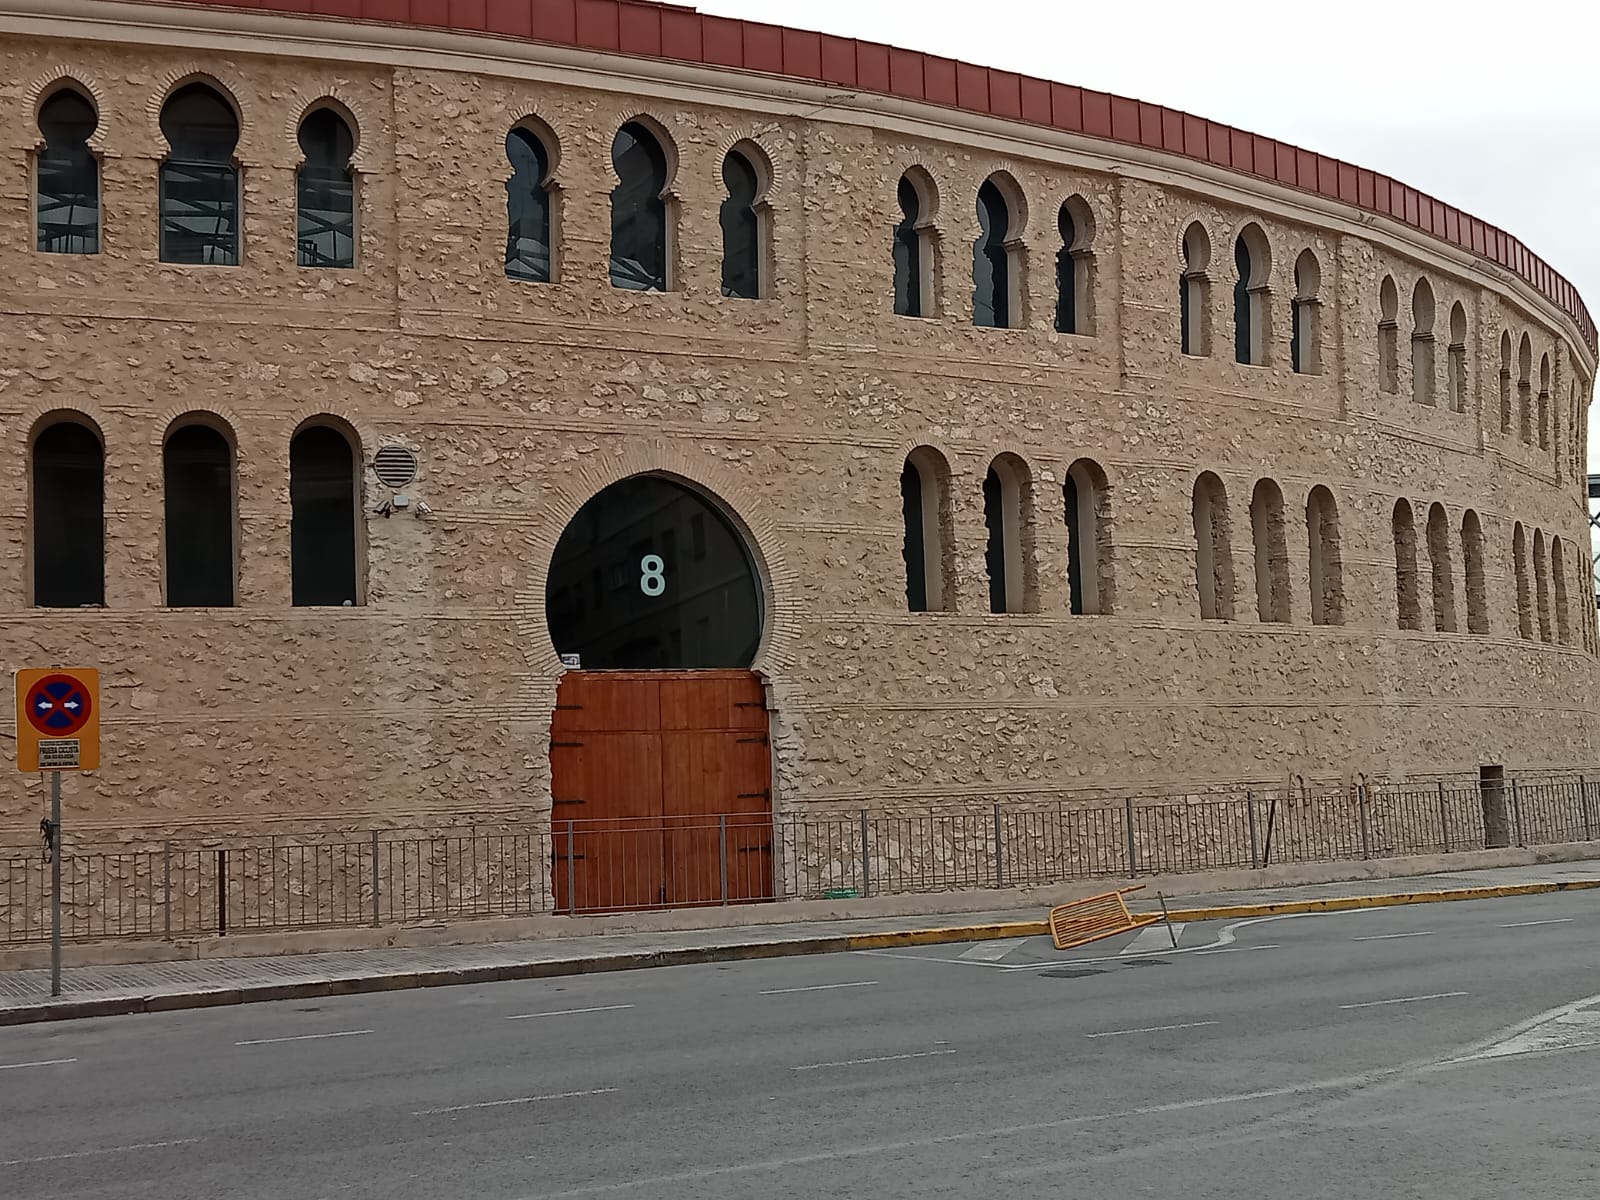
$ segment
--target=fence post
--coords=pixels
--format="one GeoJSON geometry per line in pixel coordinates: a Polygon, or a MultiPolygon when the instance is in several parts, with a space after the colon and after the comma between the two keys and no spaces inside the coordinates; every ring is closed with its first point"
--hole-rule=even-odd
{"type": "Polygon", "coordinates": [[[729,899],[729,877],[727,847],[727,814],[719,814],[719,851],[720,871],[721,903],[727,906],[729,899]]]}
{"type": "Polygon", "coordinates": [[[1580,776],[1580,797],[1585,833],[1585,840],[1594,840],[1594,831],[1590,806],[1587,780],[1580,776]]]}
{"type": "Polygon", "coordinates": [[[371,871],[372,908],[372,923],[374,927],[378,927],[380,923],[380,880],[379,857],[379,832],[374,828],[371,837],[372,866],[371,871]]]}
{"type": "Polygon", "coordinates": [[[1513,777],[1511,784],[1513,817],[1517,846],[1525,847],[1524,831],[1520,801],[1520,793],[1517,779],[1513,777]]]}
{"type": "Polygon", "coordinates": [[[1367,794],[1367,787],[1363,784],[1357,784],[1356,802],[1358,813],[1363,859],[1368,859],[1372,858],[1371,849],[1369,819],[1366,802],[1367,794]]]}
{"type": "Polygon", "coordinates": [[[1446,796],[1444,783],[1441,779],[1437,784],[1437,790],[1443,852],[1449,853],[1450,848],[1450,837],[1446,796]]]}
{"type": "Polygon", "coordinates": [[[997,888],[1004,886],[1004,866],[1002,832],[1002,818],[999,805],[996,801],[993,805],[994,862],[995,883],[997,888]]]}
{"type": "Polygon", "coordinates": [[[217,894],[217,925],[219,937],[227,934],[227,850],[220,849],[216,852],[217,894]]]}
{"type": "Polygon", "coordinates": [[[1259,865],[1258,833],[1256,805],[1253,790],[1247,790],[1246,797],[1248,820],[1250,851],[1250,865],[1253,870],[1259,865]]]}
{"type": "Polygon", "coordinates": [[[567,886],[567,911],[569,915],[574,915],[576,911],[575,902],[575,860],[574,837],[574,821],[570,819],[567,823],[567,886]]]}
{"type": "Polygon", "coordinates": [[[1125,813],[1129,870],[1130,877],[1138,874],[1138,863],[1134,824],[1134,799],[1130,796],[1125,799],[1125,813]]]}
{"type": "Polygon", "coordinates": [[[865,899],[870,893],[869,828],[868,811],[864,808],[860,812],[860,830],[861,876],[862,881],[861,896],[865,899]]]}
{"type": "Polygon", "coordinates": [[[164,841],[163,866],[163,882],[164,940],[171,941],[171,841],[164,841]]]}

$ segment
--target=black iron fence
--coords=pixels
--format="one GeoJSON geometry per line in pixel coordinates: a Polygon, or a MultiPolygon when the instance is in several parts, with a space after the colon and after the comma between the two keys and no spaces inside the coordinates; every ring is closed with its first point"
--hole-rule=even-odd
{"type": "MultiPolygon", "coordinates": [[[[1091,878],[1381,858],[1600,839],[1599,774],[1362,786],[1330,791],[1249,791],[1040,805],[1007,803],[900,811],[807,812],[768,819],[745,814],[656,820],[567,821],[521,826],[316,832],[267,838],[187,838],[119,845],[67,844],[62,860],[62,936],[67,940],[169,937],[745,903],[778,899],[843,899],[888,894],[1052,884],[1091,878]]],[[[0,847],[0,945],[49,940],[52,868],[46,850],[0,847]]]]}

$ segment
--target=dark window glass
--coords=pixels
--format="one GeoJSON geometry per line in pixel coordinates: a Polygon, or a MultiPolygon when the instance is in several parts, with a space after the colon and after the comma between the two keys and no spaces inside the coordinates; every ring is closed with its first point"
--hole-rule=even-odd
{"type": "Polygon", "coordinates": [[[46,143],[36,159],[37,248],[43,252],[93,254],[99,251],[99,186],[98,163],[87,144],[97,125],[97,116],[90,102],[76,91],[62,90],[50,97],[39,110],[39,130],[46,143]]]}
{"type": "Polygon", "coordinates": [[[1303,304],[1297,299],[1291,302],[1291,337],[1290,354],[1292,369],[1298,373],[1304,373],[1306,368],[1301,359],[1302,323],[1303,304]]]}
{"type": "Polygon", "coordinates": [[[903,214],[901,222],[896,226],[894,238],[895,300],[894,310],[897,315],[922,317],[922,271],[921,238],[917,225],[920,218],[920,200],[915,187],[908,178],[902,177],[898,186],[898,202],[903,214]]]}
{"type": "Polygon", "coordinates": [[[610,274],[612,286],[629,290],[666,291],[667,285],[667,242],[666,205],[663,196],[667,183],[666,157],[655,137],[639,123],[631,122],[622,126],[613,140],[612,157],[619,182],[612,194],[612,232],[610,274]]]}
{"type": "Polygon", "coordinates": [[[234,604],[233,505],[232,452],[227,440],[216,430],[204,425],[187,425],[171,433],[164,449],[166,602],[169,607],[230,606],[234,604]]]}
{"type": "Polygon", "coordinates": [[[1191,324],[1192,320],[1191,310],[1193,286],[1190,279],[1186,275],[1180,279],[1180,344],[1182,354],[1192,354],[1191,324]]]}
{"type": "Polygon", "coordinates": [[[103,449],[97,436],[88,428],[72,422],[60,422],[40,432],[33,446],[32,530],[33,534],[33,605],[40,607],[71,607],[104,604],[103,513],[103,449]]]}
{"type": "Polygon", "coordinates": [[[1077,300],[1076,261],[1072,251],[1077,239],[1077,231],[1069,210],[1065,205],[1060,210],[1058,223],[1062,244],[1057,254],[1057,276],[1058,298],[1055,322],[1057,332],[1077,333],[1077,300]]]}
{"type": "Polygon", "coordinates": [[[549,157],[541,140],[525,128],[513,128],[507,136],[505,146],[514,173],[506,185],[508,233],[505,257],[505,270],[508,277],[531,282],[549,282],[551,277],[550,232],[549,157]]]}
{"type": "Polygon", "coordinates": [[[985,558],[988,577],[990,612],[995,613],[1006,613],[1006,556],[1002,484],[996,471],[991,467],[986,476],[983,486],[984,515],[987,532],[986,554],[985,558]]]}
{"type": "Polygon", "coordinates": [[[923,522],[923,483],[918,469],[908,460],[904,466],[901,478],[901,492],[904,528],[903,554],[906,572],[906,589],[908,610],[914,612],[928,612],[925,554],[925,534],[923,522]]]}
{"type": "Polygon", "coordinates": [[[552,559],[547,587],[547,620],[554,646],[560,654],[578,654],[581,669],[680,669],[748,667],[757,653],[762,623],[761,600],[754,567],[741,535],[716,507],[692,489],[656,476],[637,476],[609,486],[582,507],[562,535],[552,559]],[[609,592],[604,608],[589,602],[585,582],[598,572],[609,592]],[[676,550],[685,541],[694,548],[687,557],[676,550]]]}
{"type": "Polygon", "coordinates": [[[1009,294],[1009,256],[1004,242],[1008,232],[1009,212],[1004,198],[993,182],[987,181],[979,189],[977,207],[981,230],[974,252],[974,281],[973,318],[975,326],[1004,328],[1009,326],[1008,300],[1009,294]]]}
{"type": "Polygon", "coordinates": [[[723,166],[723,178],[729,197],[721,204],[720,217],[723,241],[722,292],[724,296],[755,299],[760,297],[760,256],[758,215],[754,208],[759,182],[755,169],[743,155],[735,152],[726,156],[723,166]]]}
{"type": "Polygon", "coordinates": [[[1251,310],[1249,284],[1252,268],[1250,251],[1242,237],[1236,240],[1235,256],[1237,273],[1237,280],[1234,291],[1234,312],[1236,361],[1245,364],[1252,363],[1251,310]]]}
{"type": "Polygon", "coordinates": [[[188,264],[236,265],[239,257],[239,180],[232,156],[238,137],[238,122],[232,109],[215,91],[202,84],[191,84],[174,93],[162,109],[161,129],[169,144],[169,153],[159,169],[160,260],[188,264]]]}
{"type": "Polygon", "coordinates": [[[298,173],[298,264],[310,267],[353,268],[355,255],[353,178],[349,163],[355,146],[351,130],[338,114],[324,107],[308,115],[300,127],[299,144],[306,158],[298,173]]]}
{"type": "Polygon", "coordinates": [[[1065,517],[1068,535],[1069,607],[1072,614],[1084,614],[1082,567],[1082,537],[1080,500],[1077,482],[1070,472],[1066,477],[1063,487],[1065,517]]]}
{"type": "Polygon", "coordinates": [[[315,425],[299,432],[290,444],[292,603],[296,606],[334,606],[357,603],[355,484],[354,456],[347,438],[333,428],[315,425]]]}

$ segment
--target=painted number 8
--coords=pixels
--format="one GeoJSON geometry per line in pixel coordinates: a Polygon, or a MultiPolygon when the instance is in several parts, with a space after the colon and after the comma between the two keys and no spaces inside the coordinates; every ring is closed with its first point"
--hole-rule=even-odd
{"type": "Polygon", "coordinates": [[[659,555],[650,554],[643,557],[640,562],[641,575],[640,580],[640,587],[643,594],[650,597],[661,596],[665,590],[664,561],[659,555]]]}

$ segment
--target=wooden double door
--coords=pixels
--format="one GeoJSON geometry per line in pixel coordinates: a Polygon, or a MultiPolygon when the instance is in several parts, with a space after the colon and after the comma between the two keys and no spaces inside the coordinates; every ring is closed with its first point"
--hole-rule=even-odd
{"type": "Polygon", "coordinates": [[[557,912],[595,912],[747,902],[772,896],[772,836],[769,719],[761,681],[749,671],[698,670],[694,671],[569,671],[561,677],[551,739],[553,885],[557,912]]]}

